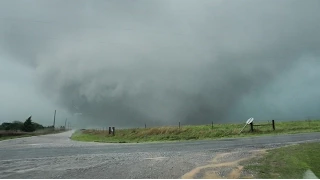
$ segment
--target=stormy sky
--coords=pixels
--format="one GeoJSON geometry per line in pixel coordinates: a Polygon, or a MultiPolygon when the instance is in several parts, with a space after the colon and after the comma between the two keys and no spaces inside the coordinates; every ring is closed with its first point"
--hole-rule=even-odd
{"type": "Polygon", "coordinates": [[[54,109],[58,110],[57,122],[62,126],[66,117],[77,127],[111,126],[128,127],[166,125],[176,125],[179,121],[185,124],[201,124],[233,122],[242,122],[251,117],[262,120],[278,119],[291,120],[320,117],[320,0],[229,0],[56,0],[0,0],[0,77],[1,83],[0,122],[25,119],[32,114],[35,121],[48,125],[52,124],[54,109]]]}

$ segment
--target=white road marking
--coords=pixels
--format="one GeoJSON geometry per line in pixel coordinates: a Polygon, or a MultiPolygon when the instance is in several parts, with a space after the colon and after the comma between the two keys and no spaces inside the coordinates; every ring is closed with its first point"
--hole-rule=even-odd
{"type": "Polygon", "coordinates": [[[29,145],[33,146],[42,145],[46,145],[55,144],[53,143],[39,143],[35,144],[26,144],[29,145]]]}
{"type": "Polygon", "coordinates": [[[150,160],[162,160],[168,157],[155,157],[153,158],[145,158],[143,159],[150,160]]]}

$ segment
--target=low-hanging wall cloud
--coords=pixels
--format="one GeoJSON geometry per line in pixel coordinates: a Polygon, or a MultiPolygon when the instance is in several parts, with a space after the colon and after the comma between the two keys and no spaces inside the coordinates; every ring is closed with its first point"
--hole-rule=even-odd
{"type": "Polygon", "coordinates": [[[299,0],[268,1],[244,0],[233,1],[211,0],[129,0],[88,1],[80,0],[42,0],[20,1],[2,0],[0,4],[0,29],[2,33],[0,51],[3,56],[23,64],[36,72],[36,85],[38,92],[60,107],[71,113],[81,113],[81,117],[76,121],[83,126],[106,126],[110,124],[123,127],[130,127],[147,125],[174,125],[181,121],[185,124],[198,124],[232,122],[253,116],[260,118],[301,117],[320,114],[312,106],[320,105],[319,96],[319,84],[314,77],[319,76],[320,34],[320,2],[316,0],[303,1],[299,0]],[[313,92],[302,83],[307,81],[311,83],[313,92]],[[297,101],[291,101],[288,94],[297,101]]]}

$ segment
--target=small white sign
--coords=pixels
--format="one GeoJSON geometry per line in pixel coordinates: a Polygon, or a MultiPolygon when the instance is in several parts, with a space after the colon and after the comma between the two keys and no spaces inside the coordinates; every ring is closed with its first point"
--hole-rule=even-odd
{"type": "Polygon", "coordinates": [[[254,118],[252,117],[247,120],[245,125],[240,132],[241,133],[245,127],[249,124],[253,122],[254,118]]]}
{"type": "Polygon", "coordinates": [[[254,118],[252,117],[248,119],[246,123],[247,124],[249,124],[253,122],[254,118]]]}

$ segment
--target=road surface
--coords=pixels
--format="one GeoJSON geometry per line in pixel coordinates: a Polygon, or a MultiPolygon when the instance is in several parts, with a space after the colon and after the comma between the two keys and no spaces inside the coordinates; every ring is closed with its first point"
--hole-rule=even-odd
{"type": "Polygon", "coordinates": [[[208,177],[212,178],[216,177],[221,178],[225,177],[234,178],[251,176],[240,171],[242,167],[236,164],[237,160],[249,157],[263,149],[295,143],[310,141],[316,141],[320,139],[320,133],[268,136],[249,138],[229,139],[198,141],[181,142],[159,143],[123,144],[110,144],[78,142],[69,139],[73,131],[63,133],[39,136],[0,141],[0,178],[106,178],[203,178],[208,177]],[[223,168],[217,168],[223,164],[227,166],[223,168]]]}

